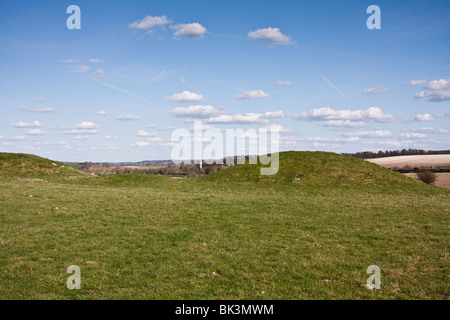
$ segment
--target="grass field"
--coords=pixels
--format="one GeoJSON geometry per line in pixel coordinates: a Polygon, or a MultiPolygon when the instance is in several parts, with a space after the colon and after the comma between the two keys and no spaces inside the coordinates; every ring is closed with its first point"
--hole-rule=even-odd
{"type": "Polygon", "coordinates": [[[28,155],[0,154],[0,299],[449,299],[450,284],[449,261],[450,190],[427,185],[363,160],[329,153],[313,152],[287,152],[280,154],[280,172],[274,176],[259,176],[259,165],[240,165],[195,179],[171,179],[159,176],[135,174],[116,174],[94,177],[58,163],[28,155]],[[381,290],[369,291],[364,286],[368,277],[366,270],[371,264],[381,267],[381,290]],[[77,264],[81,270],[81,290],[66,289],[67,268],[77,264]],[[302,175],[299,180],[293,179],[298,172],[302,175]]]}

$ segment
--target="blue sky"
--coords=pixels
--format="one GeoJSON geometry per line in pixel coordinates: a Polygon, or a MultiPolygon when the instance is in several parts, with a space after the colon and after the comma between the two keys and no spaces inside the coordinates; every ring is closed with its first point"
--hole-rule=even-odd
{"type": "Polygon", "coordinates": [[[0,3],[0,107],[3,115],[0,119],[0,151],[30,153],[63,161],[137,161],[149,159],[169,159],[173,145],[169,139],[175,128],[192,128],[194,120],[202,120],[204,124],[218,129],[235,128],[277,128],[281,130],[280,150],[321,150],[339,152],[375,151],[407,148],[450,149],[450,36],[449,1],[179,1],[18,1],[0,3]],[[69,30],[66,25],[68,6],[74,4],[81,8],[81,30],[69,30]],[[366,25],[368,5],[377,4],[381,10],[381,29],[369,30],[366,25]]]}

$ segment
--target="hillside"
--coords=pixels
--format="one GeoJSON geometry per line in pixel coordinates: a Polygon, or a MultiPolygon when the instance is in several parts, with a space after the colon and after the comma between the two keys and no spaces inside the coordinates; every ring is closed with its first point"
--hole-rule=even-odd
{"type": "Polygon", "coordinates": [[[0,176],[31,176],[35,177],[42,176],[78,176],[85,175],[84,173],[71,167],[64,165],[60,162],[54,161],[30,154],[10,153],[0,153],[0,176]]]}
{"type": "Polygon", "coordinates": [[[418,182],[403,175],[384,168],[380,166],[358,158],[326,152],[302,152],[290,151],[279,153],[280,162],[278,173],[272,176],[264,176],[260,175],[261,164],[255,165],[246,164],[236,165],[227,169],[199,178],[199,180],[221,182],[236,182],[270,184],[274,184],[313,186],[355,186],[370,185],[374,186],[413,185],[417,186],[418,182]]]}

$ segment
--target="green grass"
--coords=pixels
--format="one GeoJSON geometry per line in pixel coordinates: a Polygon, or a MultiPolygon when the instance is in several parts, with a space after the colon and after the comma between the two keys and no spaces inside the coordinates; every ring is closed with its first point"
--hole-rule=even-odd
{"type": "Polygon", "coordinates": [[[176,180],[159,176],[132,174],[115,174],[98,177],[89,176],[51,161],[28,155],[0,154],[0,299],[449,299],[449,238],[450,190],[426,185],[362,160],[326,153],[291,152],[280,154],[280,172],[275,176],[260,177],[257,165],[240,165],[200,178],[176,180]],[[375,291],[365,289],[367,267],[374,264],[381,268],[382,289],[375,291]],[[66,268],[77,264],[81,269],[81,290],[68,290],[66,268]],[[296,172],[302,172],[301,180],[292,182],[296,172]]]}

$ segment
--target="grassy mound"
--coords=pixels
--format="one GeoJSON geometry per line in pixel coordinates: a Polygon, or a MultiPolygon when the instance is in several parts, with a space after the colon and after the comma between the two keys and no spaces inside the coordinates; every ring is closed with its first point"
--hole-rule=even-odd
{"type": "Polygon", "coordinates": [[[80,171],[56,161],[54,161],[37,156],[28,154],[12,153],[0,153],[0,176],[28,176],[33,177],[48,176],[52,176],[56,175],[61,176],[77,176],[86,175],[80,171]]]}
{"type": "Polygon", "coordinates": [[[407,185],[416,186],[420,185],[415,181],[403,175],[369,162],[360,159],[328,152],[302,152],[291,151],[279,153],[279,170],[277,174],[269,176],[264,176],[260,174],[261,167],[268,167],[259,163],[255,165],[248,164],[236,165],[225,170],[219,171],[213,174],[201,177],[200,180],[209,181],[233,183],[231,182],[250,183],[275,184],[309,186],[361,186],[365,185],[380,186],[403,186],[407,185]]]}

